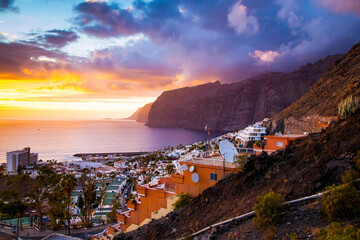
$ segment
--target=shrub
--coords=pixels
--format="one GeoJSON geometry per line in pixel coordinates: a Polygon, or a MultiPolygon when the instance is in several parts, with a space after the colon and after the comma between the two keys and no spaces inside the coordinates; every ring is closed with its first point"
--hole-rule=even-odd
{"type": "Polygon", "coordinates": [[[254,143],[254,145],[258,146],[256,147],[264,148],[265,144],[263,141],[257,141],[257,139],[254,143]]]}
{"type": "Polygon", "coordinates": [[[327,192],[322,195],[321,200],[321,206],[322,210],[327,216],[330,222],[335,219],[348,218],[355,216],[357,212],[359,212],[360,203],[360,199],[359,194],[356,189],[348,184],[344,184],[337,187],[334,185],[327,188],[327,192]]]}
{"type": "Polygon", "coordinates": [[[248,155],[237,155],[239,156],[234,156],[233,164],[238,168],[242,170],[244,170],[244,168],[248,158],[248,155]]]}
{"type": "Polygon", "coordinates": [[[357,179],[360,178],[360,173],[353,169],[348,169],[350,170],[347,170],[343,173],[341,177],[343,185],[344,184],[350,184],[350,185],[354,184],[357,179]]]}
{"type": "Polygon", "coordinates": [[[353,161],[355,164],[358,170],[360,170],[360,150],[357,151],[357,155],[353,160],[353,161]]]}
{"type": "Polygon", "coordinates": [[[354,96],[349,96],[345,99],[341,100],[338,106],[338,115],[340,119],[345,119],[355,113],[358,108],[359,101],[357,96],[353,97],[354,96]]]}
{"type": "Polygon", "coordinates": [[[278,228],[275,226],[271,226],[269,227],[264,231],[262,239],[265,240],[271,240],[275,239],[276,233],[278,232],[278,228]]]}
{"type": "Polygon", "coordinates": [[[175,210],[177,210],[184,207],[185,206],[190,203],[191,199],[190,195],[185,193],[181,193],[179,196],[179,199],[173,204],[173,208],[174,206],[175,210]]]}
{"type": "Polygon", "coordinates": [[[293,240],[297,240],[299,238],[297,234],[295,233],[289,233],[291,234],[287,234],[285,235],[289,238],[287,239],[293,240]]]}
{"type": "Polygon", "coordinates": [[[257,203],[254,208],[255,213],[256,217],[253,220],[254,224],[255,222],[259,228],[267,228],[268,226],[275,225],[279,223],[281,219],[281,216],[279,212],[281,207],[281,205],[284,201],[284,200],[281,194],[273,193],[275,192],[271,191],[264,196],[258,196],[257,199],[257,203]]]}
{"type": "Polygon", "coordinates": [[[317,236],[319,240],[335,240],[339,239],[346,240],[360,240],[360,229],[351,225],[348,225],[344,226],[339,223],[335,223],[337,222],[331,224],[330,228],[327,229],[321,228],[320,229],[317,236]]]}

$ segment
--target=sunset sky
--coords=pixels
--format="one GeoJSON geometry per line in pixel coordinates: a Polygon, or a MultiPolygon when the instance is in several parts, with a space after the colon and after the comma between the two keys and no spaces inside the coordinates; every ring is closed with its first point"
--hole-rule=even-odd
{"type": "Polygon", "coordinates": [[[0,119],[93,119],[126,117],[146,103],[152,102],[165,90],[194,85],[219,80],[223,83],[238,81],[254,75],[270,71],[291,71],[308,62],[313,62],[330,54],[345,53],[354,44],[360,41],[360,0],[354,0],[152,0],[91,1],[72,0],[0,0],[0,119]]]}

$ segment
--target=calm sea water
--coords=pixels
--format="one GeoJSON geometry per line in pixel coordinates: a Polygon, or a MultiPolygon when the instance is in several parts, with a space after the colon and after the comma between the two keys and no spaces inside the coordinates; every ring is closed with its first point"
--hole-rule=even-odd
{"type": "MultiPolygon", "coordinates": [[[[176,146],[180,144],[187,144],[203,140],[207,137],[205,132],[194,131],[172,128],[150,128],[143,125],[145,124],[129,120],[78,121],[35,121],[13,120],[7,120],[5,121],[0,121],[0,162],[6,162],[6,152],[21,149],[28,146],[31,147],[31,152],[35,152],[39,153],[39,160],[55,159],[60,161],[78,159],[71,156],[76,153],[105,152],[120,152],[143,151],[149,151],[161,149],[167,146],[176,146]]],[[[215,132],[211,137],[217,137],[215,132]]]]}

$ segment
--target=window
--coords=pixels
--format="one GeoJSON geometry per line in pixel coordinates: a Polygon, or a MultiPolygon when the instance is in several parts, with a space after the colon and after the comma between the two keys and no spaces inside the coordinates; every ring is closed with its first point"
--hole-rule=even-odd
{"type": "Polygon", "coordinates": [[[217,174],[215,173],[210,173],[210,180],[215,181],[217,181],[217,174]]]}
{"type": "Polygon", "coordinates": [[[276,144],[277,147],[283,147],[283,142],[277,141],[276,144]]]}

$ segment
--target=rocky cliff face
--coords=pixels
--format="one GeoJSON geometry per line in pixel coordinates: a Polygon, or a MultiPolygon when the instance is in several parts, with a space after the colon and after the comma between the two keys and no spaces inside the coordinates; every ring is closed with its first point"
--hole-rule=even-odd
{"type": "Polygon", "coordinates": [[[142,122],[146,123],[148,119],[149,112],[153,103],[148,103],[142,107],[138,108],[139,109],[128,118],[130,120],[136,120],[138,122],[142,122]]]}
{"type": "Polygon", "coordinates": [[[291,73],[282,73],[274,72],[261,75],[235,83],[229,84],[220,84],[220,82],[211,83],[193,87],[183,88],[165,92],[159,96],[152,106],[149,115],[147,126],[154,127],[176,127],[197,130],[203,130],[206,123],[212,130],[223,131],[231,131],[243,128],[252,123],[274,115],[279,112],[304,95],[308,90],[329,68],[341,55],[333,55],[320,60],[314,64],[308,64],[291,73]]]}
{"type": "Polygon", "coordinates": [[[337,117],[337,107],[340,101],[350,95],[356,96],[360,96],[360,43],[358,43],[343,57],[335,62],[331,69],[322,76],[317,83],[313,85],[307,93],[297,101],[273,117],[267,124],[268,128],[273,132],[278,131],[305,132],[316,132],[329,125],[329,123],[337,117]]]}

